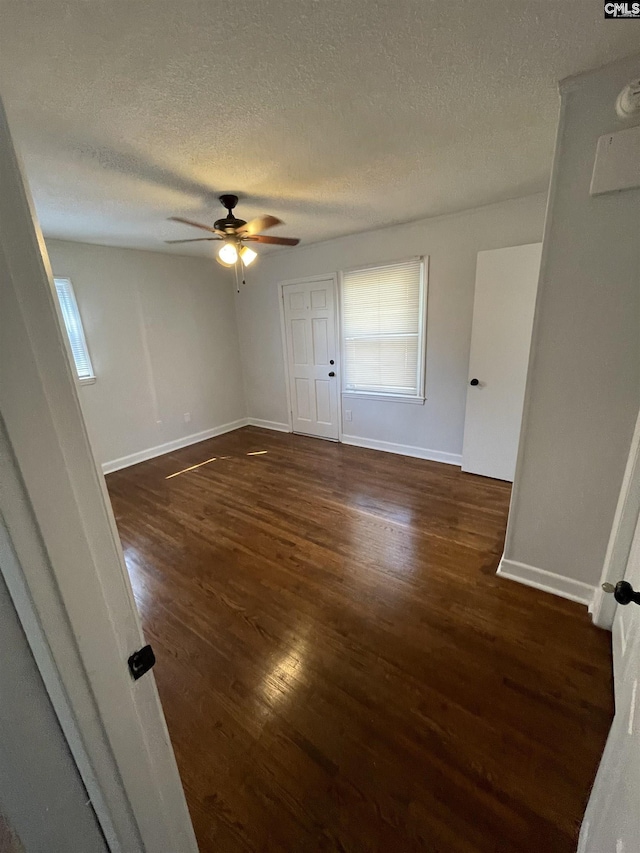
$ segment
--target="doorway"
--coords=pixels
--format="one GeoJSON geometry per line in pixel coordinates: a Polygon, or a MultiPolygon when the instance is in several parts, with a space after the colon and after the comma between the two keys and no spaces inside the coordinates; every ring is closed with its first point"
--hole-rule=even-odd
{"type": "Polygon", "coordinates": [[[337,291],[335,276],[328,275],[281,284],[282,313],[291,423],[293,432],[336,441],[339,439],[339,383],[337,321],[336,317],[337,291]]]}

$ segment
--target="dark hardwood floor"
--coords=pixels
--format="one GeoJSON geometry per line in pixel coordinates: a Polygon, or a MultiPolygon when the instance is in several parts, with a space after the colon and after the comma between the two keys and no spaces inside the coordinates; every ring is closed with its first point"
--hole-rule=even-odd
{"type": "Polygon", "coordinates": [[[508,484],[462,473],[455,467],[248,427],[110,475],[107,480],[144,629],[157,654],[156,677],[202,853],[213,851],[306,851],[476,853],[574,853],[579,824],[612,716],[609,635],[593,627],[584,607],[497,577],[510,493],[508,484]],[[214,461],[166,479],[214,456],[214,461]]]}

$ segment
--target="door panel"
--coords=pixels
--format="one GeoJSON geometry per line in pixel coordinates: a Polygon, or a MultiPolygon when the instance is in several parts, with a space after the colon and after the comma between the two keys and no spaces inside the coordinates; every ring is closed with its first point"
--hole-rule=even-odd
{"type": "Polygon", "coordinates": [[[477,379],[477,383],[467,389],[462,468],[466,471],[513,482],[519,439],[542,244],[538,243],[478,253],[470,360],[469,381],[477,379]]]}
{"type": "Polygon", "coordinates": [[[331,405],[331,390],[329,380],[321,380],[315,379],[316,399],[316,410],[318,423],[331,425],[332,412],[331,405]]]}
{"type": "MultiPolygon", "coordinates": [[[[638,793],[640,789],[640,703],[640,606],[632,604],[618,607],[614,621],[614,641],[613,646],[615,693],[615,716],[582,825],[578,850],[582,853],[636,853],[640,836],[640,810],[638,806],[638,793]]],[[[640,524],[639,520],[630,554],[625,578],[637,589],[640,576],[640,524]]]]}
{"type": "Polygon", "coordinates": [[[329,364],[327,318],[312,318],[312,330],[314,363],[317,365],[324,365],[325,366],[329,364]]]}
{"type": "Polygon", "coordinates": [[[320,290],[311,290],[311,308],[315,310],[316,309],[327,309],[327,294],[325,288],[320,290]]]}
{"type": "Polygon", "coordinates": [[[295,378],[295,392],[293,401],[295,418],[299,421],[311,422],[311,415],[310,384],[308,379],[295,378]]]}
{"type": "Polygon", "coordinates": [[[292,320],[291,326],[293,353],[292,352],[294,365],[306,365],[308,361],[307,354],[305,320],[292,320]]]}
{"type": "MultiPolygon", "coordinates": [[[[624,704],[622,693],[629,680],[634,678],[637,672],[638,662],[633,662],[633,656],[640,644],[639,634],[640,630],[640,608],[634,605],[618,606],[612,629],[613,637],[613,648],[614,678],[616,697],[616,706],[624,704]]],[[[637,532],[630,553],[625,578],[636,589],[640,589],[640,537],[637,532]]]]}
{"type": "Polygon", "coordinates": [[[298,291],[292,291],[289,295],[289,307],[291,311],[305,311],[305,293],[298,291]]]}
{"type": "Polygon", "coordinates": [[[289,284],[283,287],[284,320],[287,350],[287,361],[294,432],[338,440],[338,382],[335,301],[335,283],[332,277],[327,280],[289,284]]]}

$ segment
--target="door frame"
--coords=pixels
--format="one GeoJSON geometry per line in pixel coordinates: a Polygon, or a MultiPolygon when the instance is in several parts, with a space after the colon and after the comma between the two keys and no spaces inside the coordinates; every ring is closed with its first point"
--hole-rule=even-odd
{"type": "Polygon", "coordinates": [[[593,621],[598,626],[608,630],[612,629],[617,604],[612,596],[603,592],[602,584],[606,582],[614,584],[624,578],[635,530],[640,514],[640,411],[639,411],[630,448],[603,566],[600,582],[595,590],[590,609],[593,621]]]}
{"type": "Polygon", "coordinates": [[[0,392],[0,511],[16,558],[3,573],[26,636],[110,850],[114,853],[197,853],[197,844],[152,672],[134,683],[128,671],[127,658],[145,643],[104,479],[92,452],[62,331],[47,252],[0,100],[0,173],[4,192],[0,196],[0,392]]]}
{"type": "MultiPolygon", "coordinates": [[[[290,285],[332,280],[333,284],[334,306],[334,318],[336,337],[336,378],[338,382],[337,405],[338,429],[338,443],[342,442],[343,435],[342,420],[342,344],[338,284],[338,272],[289,279],[278,282],[278,295],[282,349],[284,364],[288,421],[289,431],[293,433],[293,418],[288,355],[284,301],[284,288],[290,285]]],[[[331,440],[318,436],[322,440],[331,440]]]]}

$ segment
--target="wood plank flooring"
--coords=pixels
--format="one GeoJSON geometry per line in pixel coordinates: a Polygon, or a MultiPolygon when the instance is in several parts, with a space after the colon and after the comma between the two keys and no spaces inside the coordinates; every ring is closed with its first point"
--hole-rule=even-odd
{"type": "Polygon", "coordinates": [[[593,627],[584,607],[497,577],[494,573],[501,553],[510,491],[508,484],[463,473],[456,467],[247,427],[107,476],[107,481],[145,633],[157,652],[156,676],[201,851],[307,851],[471,853],[574,853],[579,825],[612,716],[609,635],[593,627]]]}

